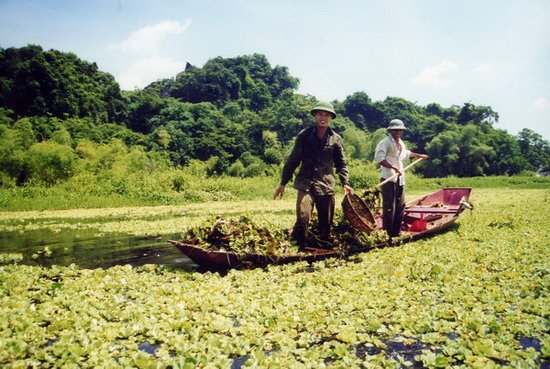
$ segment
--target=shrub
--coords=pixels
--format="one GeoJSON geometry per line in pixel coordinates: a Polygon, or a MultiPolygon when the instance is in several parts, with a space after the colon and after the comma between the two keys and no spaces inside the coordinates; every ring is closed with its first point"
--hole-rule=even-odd
{"type": "Polygon", "coordinates": [[[374,163],[366,163],[362,161],[356,160],[350,160],[349,165],[348,163],[349,178],[351,186],[358,190],[365,189],[369,188],[379,183],[380,176],[378,168],[376,167],[374,163]]]}
{"type": "Polygon", "coordinates": [[[266,168],[265,164],[264,164],[260,162],[254,162],[245,168],[244,175],[244,177],[252,177],[259,176],[265,174],[265,170],[266,168]]]}
{"type": "Polygon", "coordinates": [[[12,178],[8,175],[6,173],[0,172],[0,188],[13,188],[16,186],[16,182],[14,178],[12,178]]]}
{"type": "Polygon", "coordinates": [[[232,177],[243,177],[245,172],[245,168],[242,162],[238,159],[232,164],[231,164],[227,171],[227,174],[232,177]]]}
{"type": "Polygon", "coordinates": [[[30,178],[47,184],[53,184],[61,180],[65,180],[72,176],[76,168],[77,158],[71,147],[51,141],[46,141],[32,145],[28,152],[26,160],[28,164],[30,178]]]}
{"type": "Polygon", "coordinates": [[[187,180],[183,174],[175,174],[172,178],[172,189],[177,192],[182,192],[185,188],[187,184],[187,180]]]}
{"type": "Polygon", "coordinates": [[[266,149],[264,153],[264,159],[266,163],[271,164],[278,164],[282,162],[284,158],[284,156],[280,149],[274,147],[270,147],[266,149]]]}

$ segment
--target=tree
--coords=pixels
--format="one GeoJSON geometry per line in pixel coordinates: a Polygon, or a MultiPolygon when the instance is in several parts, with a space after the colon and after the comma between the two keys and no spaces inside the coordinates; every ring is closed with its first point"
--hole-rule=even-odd
{"type": "Polygon", "coordinates": [[[149,90],[141,90],[143,91],[138,91],[127,93],[126,96],[128,103],[128,112],[126,122],[126,126],[134,131],[147,134],[151,133],[153,128],[151,124],[151,118],[159,114],[160,111],[167,106],[167,100],[161,98],[156,94],[149,90]]]}
{"type": "Polygon", "coordinates": [[[410,125],[412,122],[410,118],[411,117],[423,112],[420,108],[415,104],[408,101],[402,98],[396,97],[388,97],[382,102],[378,102],[374,103],[374,107],[383,114],[383,126],[387,126],[387,123],[393,119],[401,119],[410,125]]]}
{"type": "Polygon", "coordinates": [[[373,103],[368,95],[364,92],[357,92],[346,98],[343,104],[344,111],[343,114],[354,122],[357,127],[363,129],[367,129],[373,131],[384,125],[384,115],[373,103]]]}
{"type": "Polygon", "coordinates": [[[0,125],[4,125],[9,126],[13,121],[13,111],[11,110],[0,107],[0,125]]]}
{"type": "Polygon", "coordinates": [[[180,75],[176,79],[176,83],[174,88],[171,92],[171,96],[175,97],[185,102],[197,103],[202,102],[210,102],[218,106],[223,106],[227,100],[238,100],[241,86],[241,82],[235,73],[225,67],[222,58],[215,58],[207,62],[203,68],[196,68],[180,75]]]}
{"type": "Polygon", "coordinates": [[[234,58],[225,58],[217,57],[206,62],[202,68],[190,68],[178,75],[170,90],[170,95],[182,101],[194,103],[203,102],[211,102],[220,108],[230,101],[242,101],[245,107],[254,111],[259,111],[269,106],[275,98],[279,97],[286,89],[296,89],[298,85],[298,79],[289,75],[287,68],[278,66],[272,68],[264,55],[260,54],[247,55],[234,58]]]}
{"type": "Polygon", "coordinates": [[[194,158],[195,143],[190,135],[188,135],[185,129],[180,128],[180,122],[174,121],[169,121],[165,126],[157,128],[150,136],[152,136],[152,140],[157,143],[159,150],[163,148],[167,150],[171,162],[176,165],[186,165],[190,160],[194,158]]]}
{"type": "MultiPolygon", "coordinates": [[[[173,79],[159,80],[140,90],[122,92],[112,75],[99,71],[96,64],[81,60],[75,54],[43,49],[39,46],[31,45],[21,48],[0,49],[0,160],[3,184],[15,180],[21,185],[30,177],[29,152],[37,143],[49,142],[44,151],[57,152],[54,143],[64,147],[82,147],[81,142],[91,141],[101,151],[106,144],[111,150],[115,139],[140,162],[145,154],[166,155],[174,165],[187,165],[195,160],[208,161],[203,172],[224,173],[232,164],[232,172],[242,172],[243,176],[265,172],[282,161],[298,132],[314,123],[309,111],[316,101],[315,96],[296,94],[299,80],[291,75],[285,66],[271,66],[265,55],[256,54],[227,58],[217,57],[208,61],[201,67],[188,66],[173,79]]],[[[343,102],[332,101],[339,117],[331,122],[331,127],[343,136],[347,154],[352,159],[372,161],[374,147],[387,132],[385,128],[392,118],[402,119],[409,130],[405,137],[410,148],[431,153],[434,160],[423,166],[424,174],[431,176],[513,174],[524,170],[549,170],[549,143],[533,131],[523,130],[516,138],[492,126],[498,119],[498,114],[489,107],[467,103],[446,108],[434,102],[423,107],[399,97],[388,97],[382,101],[373,102],[366,92],[360,91],[347,96],[343,102]]]]}
{"type": "Polygon", "coordinates": [[[426,106],[425,111],[427,115],[432,116],[434,115],[442,119],[448,123],[456,123],[459,112],[459,106],[453,105],[448,108],[444,108],[440,105],[436,103],[431,103],[426,106]]]}
{"type": "Polygon", "coordinates": [[[527,161],[525,169],[537,171],[550,171],[550,146],[549,142],[543,139],[541,135],[529,129],[524,128],[517,135],[517,141],[521,152],[527,161]]]}
{"type": "Polygon", "coordinates": [[[17,148],[23,150],[28,150],[32,144],[33,144],[37,141],[36,138],[35,133],[31,119],[27,118],[23,118],[14,123],[13,128],[15,134],[13,138],[17,148]]]}
{"type": "Polygon", "coordinates": [[[426,146],[426,150],[431,159],[425,164],[424,175],[431,177],[441,177],[451,175],[455,175],[461,177],[480,176],[489,174],[491,165],[495,158],[496,154],[493,148],[483,142],[483,133],[480,128],[472,124],[464,126],[458,126],[454,129],[447,130],[438,135],[426,146]]]}
{"type": "Polygon", "coordinates": [[[264,147],[263,154],[264,161],[269,164],[278,164],[283,161],[284,157],[282,146],[279,140],[276,132],[268,131],[264,131],[262,135],[263,147],[264,147]]]}
{"type": "Polygon", "coordinates": [[[151,119],[152,126],[157,128],[150,137],[161,147],[162,143],[158,141],[160,128],[166,130],[170,138],[169,148],[171,160],[176,164],[184,165],[191,159],[207,160],[212,157],[217,157],[218,163],[214,166],[218,169],[227,166],[244,152],[249,150],[252,145],[245,127],[232,121],[226,117],[211,103],[184,103],[173,101],[157,115],[151,119]]]}
{"type": "MultiPolygon", "coordinates": [[[[30,137],[28,141],[21,137],[21,132],[19,132],[15,129],[12,129],[5,125],[0,124],[0,172],[3,173],[2,178],[2,182],[9,183],[10,181],[6,180],[5,177],[11,178],[21,184],[27,176],[26,173],[26,168],[24,160],[26,150],[33,144],[33,134],[31,128],[30,137]]],[[[21,127],[25,129],[29,127],[21,127]]]]}
{"type": "Polygon", "coordinates": [[[461,155],[460,142],[460,134],[456,131],[449,130],[441,133],[435,137],[427,146],[427,151],[430,156],[430,160],[425,164],[423,172],[427,177],[442,177],[454,174],[454,169],[458,164],[461,155]]]}
{"type": "Polygon", "coordinates": [[[4,108],[11,109],[17,117],[30,116],[51,116],[64,119],[68,117],[91,117],[96,123],[121,122],[125,119],[125,103],[118,85],[112,75],[99,71],[96,64],[83,61],[72,53],[65,53],[54,50],[44,51],[40,46],[31,45],[21,48],[0,49],[0,99],[4,108]]]}
{"type": "Polygon", "coordinates": [[[491,175],[500,175],[504,174],[509,175],[514,175],[519,173],[528,168],[528,162],[522,154],[520,147],[516,139],[505,131],[498,129],[490,131],[485,137],[485,143],[493,149],[496,155],[487,169],[486,174],[491,175]]]}
{"type": "Polygon", "coordinates": [[[424,151],[426,143],[430,142],[434,137],[446,130],[451,129],[454,127],[442,119],[438,116],[433,115],[427,116],[420,114],[416,114],[413,119],[415,123],[409,125],[409,129],[406,133],[406,140],[413,143],[417,150],[424,151]]]}
{"type": "Polygon", "coordinates": [[[498,122],[499,118],[498,113],[494,112],[491,107],[487,106],[476,106],[470,103],[465,103],[461,109],[457,117],[457,123],[461,125],[465,125],[471,123],[477,125],[481,125],[484,123],[491,125],[494,123],[498,122]]]}
{"type": "Polygon", "coordinates": [[[363,130],[359,129],[354,126],[353,127],[349,127],[342,133],[345,152],[347,157],[351,159],[355,159],[369,161],[372,159],[368,156],[371,149],[371,143],[369,134],[363,130]]]}
{"type": "Polygon", "coordinates": [[[255,111],[259,111],[263,109],[271,104],[272,98],[270,91],[267,85],[263,81],[259,81],[261,82],[254,83],[247,89],[245,95],[247,102],[247,106],[249,106],[251,110],[255,111]]]}
{"type": "Polygon", "coordinates": [[[73,140],[70,134],[65,127],[60,127],[60,128],[52,133],[52,138],[51,136],[52,141],[53,141],[62,145],[68,146],[71,147],[73,146],[73,140]]]}
{"type": "Polygon", "coordinates": [[[290,75],[287,67],[279,66],[275,66],[272,71],[267,84],[271,91],[271,95],[274,97],[279,97],[286,89],[295,90],[299,87],[299,79],[290,75]]]}
{"type": "Polygon", "coordinates": [[[278,99],[273,102],[273,105],[261,111],[259,115],[262,121],[266,122],[267,129],[277,132],[279,139],[283,145],[288,144],[297,134],[300,130],[305,128],[314,121],[309,112],[314,105],[315,101],[311,96],[305,96],[296,94],[291,90],[287,88],[278,99]]]}

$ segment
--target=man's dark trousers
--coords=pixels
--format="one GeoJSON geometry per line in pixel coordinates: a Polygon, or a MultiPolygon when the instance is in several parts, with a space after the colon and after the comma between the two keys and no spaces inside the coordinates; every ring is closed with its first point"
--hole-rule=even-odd
{"type": "Polygon", "coordinates": [[[297,218],[293,230],[292,235],[298,244],[300,246],[304,246],[306,241],[307,231],[314,205],[317,211],[318,221],[318,225],[320,232],[321,241],[330,241],[330,234],[333,221],[335,205],[334,195],[316,195],[311,193],[311,191],[306,191],[298,190],[296,209],[297,218]]]}
{"type": "MultiPolygon", "coordinates": [[[[399,177],[397,182],[389,182],[381,186],[383,202],[383,229],[386,230],[390,237],[395,237],[399,236],[404,213],[405,204],[404,193],[404,187],[399,184],[399,177]]],[[[385,179],[381,179],[382,182],[385,179]]]]}

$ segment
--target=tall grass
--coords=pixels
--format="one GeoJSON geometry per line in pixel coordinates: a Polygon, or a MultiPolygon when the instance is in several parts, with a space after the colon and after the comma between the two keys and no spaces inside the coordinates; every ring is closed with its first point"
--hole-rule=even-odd
{"type": "Polygon", "coordinates": [[[431,189],[445,187],[460,187],[483,188],[537,189],[550,189],[550,177],[520,176],[501,176],[460,178],[456,177],[434,178],[421,178],[414,176],[408,178],[407,186],[411,189],[431,189]]]}
{"type": "MultiPolygon", "coordinates": [[[[279,181],[279,177],[274,175],[245,178],[223,176],[219,177],[209,177],[200,171],[178,170],[172,169],[150,173],[140,172],[121,175],[95,175],[88,173],[78,175],[64,182],[51,186],[32,184],[22,187],[0,188],[0,211],[46,210],[63,209],[161,205],[177,205],[200,202],[215,201],[249,200],[270,199],[279,181]]],[[[460,178],[454,177],[423,179],[411,173],[407,176],[406,190],[426,191],[443,187],[502,188],[550,188],[550,178],[542,177],[512,176],[460,178]]],[[[371,165],[352,163],[350,167],[350,180],[352,185],[358,192],[376,185],[379,180],[378,170],[371,165]]],[[[292,195],[292,183],[288,187],[288,196],[292,195]]],[[[336,190],[341,194],[341,187],[336,190]]]]}

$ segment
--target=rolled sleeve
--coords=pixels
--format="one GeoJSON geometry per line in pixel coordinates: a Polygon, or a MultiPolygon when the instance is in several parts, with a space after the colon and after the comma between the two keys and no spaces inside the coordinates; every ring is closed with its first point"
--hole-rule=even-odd
{"type": "Polygon", "coordinates": [[[384,141],[381,141],[376,147],[375,152],[374,159],[377,164],[381,164],[379,163],[386,159],[387,147],[387,146],[384,141]]]}

